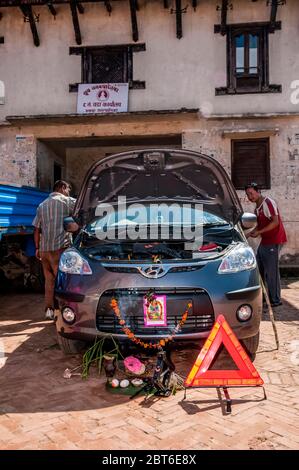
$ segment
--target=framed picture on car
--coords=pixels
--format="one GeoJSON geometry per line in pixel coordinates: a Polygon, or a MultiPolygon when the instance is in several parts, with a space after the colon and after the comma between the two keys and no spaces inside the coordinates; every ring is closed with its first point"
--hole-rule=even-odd
{"type": "Polygon", "coordinates": [[[167,327],[167,316],[166,299],[166,295],[158,295],[150,302],[146,299],[144,299],[143,308],[144,306],[144,323],[145,327],[149,327],[158,326],[167,327]]]}

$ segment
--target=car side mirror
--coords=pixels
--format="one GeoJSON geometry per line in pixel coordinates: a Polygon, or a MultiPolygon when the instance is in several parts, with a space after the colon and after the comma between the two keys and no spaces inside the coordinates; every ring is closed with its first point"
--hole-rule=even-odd
{"type": "Polygon", "coordinates": [[[79,226],[72,217],[65,217],[64,220],[64,230],[67,232],[73,233],[79,230],[79,226]]]}
{"type": "Polygon", "coordinates": [[[247,212],[244,212],[241,218],[241,224],[243,229],[253,229],[257,224],[257,217],[255,214],[247,212]]]}

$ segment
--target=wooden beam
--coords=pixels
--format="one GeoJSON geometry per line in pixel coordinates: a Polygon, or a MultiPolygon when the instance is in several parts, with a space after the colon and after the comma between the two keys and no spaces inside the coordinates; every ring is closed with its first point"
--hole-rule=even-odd
{"type": "Polygon", "coordinates": [[[270,29],[272,32],[275,28],[276,17],[277,15],[278,1],[276,0],[272,0],[271,4],[270,21],[270,29]]]}
{"type": "Polygon", "coordinates": [[[50,12],[54,17],[57,15],[57,12],[55,8],[51,2],[47,2],[49,3],[47,5],[50,12]]]}
{"type": "Polygon", "coordinates": [[[182,33],[182,9],[181,0],[176,0],[176,37],[179,39],[181,39],[183,34],[182,33]]]}
{"type": "Polygon", "coordinates": [[[112,7],[110,1],[108,0],[104,0],[104,2],[106,9],[109,14],[110,15],[112,11],[112,7]]]}
{"type": "Polygon", "coordinates": [[[225,35],[226,34],[227,20],[228,1],[229,0],[222,0],[221,13],[221,35],[225,35]]]}
{"type": "Polygon", "coordinates": [[[169,8],[169,0],[163,0],[164,8],[167,9],[169,8]]]}
{"type": "Polygon", "coordinates": [[[84,8],[82,4],[80,3],[75,3],[77,4],[77,8],[80,14],[83,14],[84,12],[84,8]]]}
{"type": "Polygon", "coordinates": [[[197,0],[192,0],[192,6],[194,10],[195,11],[197,7],[197,0]]]}
{"type": "Polygon", "coordinates": [[[137,42],[139,38],[138,27],[137,21],[136,4],[136,0],[129,0],[130,6],[131,17],[132,31],[132,35],[134,42],[137,42]]]}
{"type": "Polygon", "coordinates": [[[79,22],[77,9],[77,5],[75,0],[71,0],[70,2],[70,6],[72,17],[75,34],[76,42],[79,46],[80,45],[82,44],[82,40],[81,35],[79,22]]]}
{"type": "Polygon", "coordinates": [[[40,42],[36,26],[36,24],[34,16],[31,5],[21,5],[20,8],[26,20],[30,22],[30,27],[33,37],[34,44],[37,48],[40,44],[40,42]]]}
{"type": "MultiPolygon", "coordinates": [[[[47,6],[48,2],[48,0],[0,0],[0,8],[5,7],[18,7],[24,5],[39,6],[47,6]]],[[[62,5],[67,5],[69,4],[71,0],[49,0],[49,2],[54,4],[55,5],[61,4],[62,5]]],[[[89,3],[96,3],[100,2],[102,3],[106,3],[106,0],[76,0],[79,1],[77,2],[82,4],[89,3]]],[[[112,0],[107,0],[109,4],[112,0]]]]}

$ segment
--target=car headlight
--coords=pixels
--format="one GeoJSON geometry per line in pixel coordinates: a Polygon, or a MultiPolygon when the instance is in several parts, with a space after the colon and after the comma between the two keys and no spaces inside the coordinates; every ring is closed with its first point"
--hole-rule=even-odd
{"type": "Polygon", "coordinates": [[[59,270],[66,273],[73,274],[79,274],[88,275],[93,273],[90,267],[88,262],[80,256],[78,252],[74,250],[70,250],[63,252],[60,258],[59,266],[59,270]]]}
{"type": "Polygon", "coordinates": [[[218,269],[218,273],[234,273],[255,268],[256,266],[256,259],[252,248],[246,245],[239,245],[226,256],[223,259],[218,269]]]}

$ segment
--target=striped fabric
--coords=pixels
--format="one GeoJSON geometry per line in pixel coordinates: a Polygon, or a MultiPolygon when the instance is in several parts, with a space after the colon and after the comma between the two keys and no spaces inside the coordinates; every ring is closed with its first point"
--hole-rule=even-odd
{"type": "Polygon", "coordinates": [[[65,196],[62,193],[54,192],[49,195],[49,197],[38,206],[35,218],[32,223],[34,226],[41,229],[40,245],[40,251],[53,251],[70,246],[72,239],[72,235],[64,231],[63,224],[64,218],[72,214],[76,200],[73,198],[65,196]]]}

